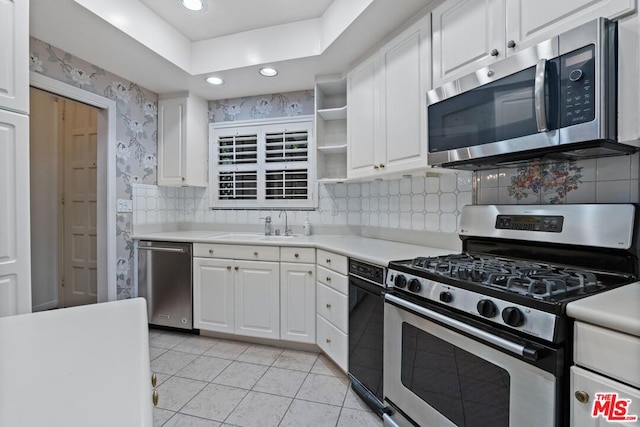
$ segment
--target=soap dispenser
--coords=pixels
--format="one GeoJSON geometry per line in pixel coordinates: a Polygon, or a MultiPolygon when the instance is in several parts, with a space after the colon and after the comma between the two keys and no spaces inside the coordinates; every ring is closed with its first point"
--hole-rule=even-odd
{"type": "Polygon", "coordinates": [[[307,212],[306,217],[303,226],[303,235],[306,236],[310,236],[311,234],[311,226],[309,220],[309,215],[307,212]]]}

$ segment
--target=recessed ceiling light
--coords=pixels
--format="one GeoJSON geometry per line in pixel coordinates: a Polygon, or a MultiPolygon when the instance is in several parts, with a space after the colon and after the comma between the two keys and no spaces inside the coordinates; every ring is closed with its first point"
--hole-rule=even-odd
{"type": "Polygon", "coordinates": [[[203,11],[206,7],[206,3],[202,0],[181,0],[182,5],[186,8],[192,11],[203,11]]]}
{"type": "Polygon", "coordinates": [[[273,77],[277,75],[278,73],[278,71],[274,68],[268,67],[264,67],[259,70],[259,72],[260,74],[267,77],[273,77]]]}
{"type": "Polygon", "coordinates": [[[224,80],[218,77],[213,77],[207,77],[206,80],[209,84],[216,85],[220,85],[224,84],[224,80]]]}

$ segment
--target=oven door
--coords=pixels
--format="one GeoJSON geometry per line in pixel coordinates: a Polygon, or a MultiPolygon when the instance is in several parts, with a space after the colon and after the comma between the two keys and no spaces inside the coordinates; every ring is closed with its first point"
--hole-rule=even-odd
{"type": "Polygon", "coordinates": [[[520,353],[519,344],[513,343],[437,311],[425,308],[388,293],[385,297],[385,311],[384,382],[385,400],[395,409],[385,419],[385,425],[408,425],[408,419],[416,426],[553,426],[558,425],[557,402],[559,383],[555,375],[510,354],[512,350],[520,353]]]}

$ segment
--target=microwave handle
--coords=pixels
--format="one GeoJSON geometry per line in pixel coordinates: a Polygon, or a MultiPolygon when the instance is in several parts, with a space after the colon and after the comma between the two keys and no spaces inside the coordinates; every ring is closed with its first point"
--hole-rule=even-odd
{"type": "Polygon", "coordinates": [[[536,64],[535,77],[534,96],[537,130],[540,132],[545,132],[549,130],[546,115],[545,87],[546,79],[546,59],[542,59],[536,64]]]}

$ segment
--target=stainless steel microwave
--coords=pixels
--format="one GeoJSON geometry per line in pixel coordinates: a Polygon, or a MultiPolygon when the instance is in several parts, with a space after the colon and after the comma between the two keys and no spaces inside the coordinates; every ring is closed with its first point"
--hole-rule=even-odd
{"type": "Polygon", "coordinates": [[[638,150],[637,141],[630,143],[617,143],[617,23],[599,18],[517,53],[468,75],[427,93],[428,134],[428,159],[430,165],[473,170],[517,163],[537,158],[570,159],[629,154],[638,150]]]}

